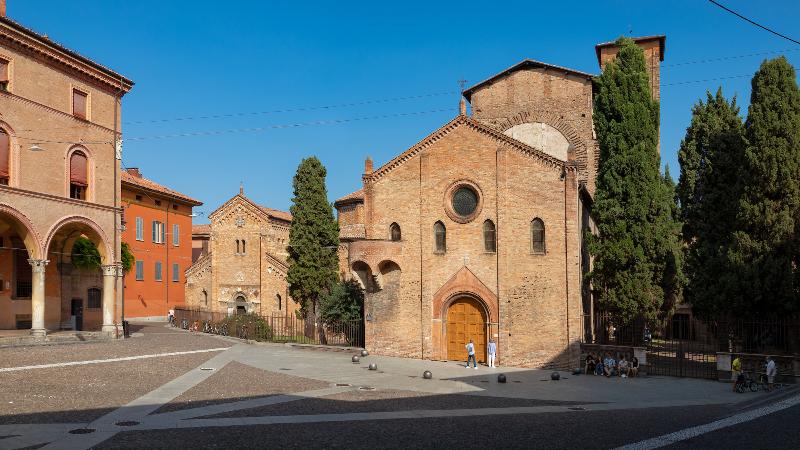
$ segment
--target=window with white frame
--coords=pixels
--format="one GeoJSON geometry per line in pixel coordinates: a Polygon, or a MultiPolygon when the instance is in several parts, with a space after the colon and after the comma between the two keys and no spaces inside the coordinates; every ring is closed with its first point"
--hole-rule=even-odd
{"type": "Polygon", "coordinates": [[[164,223],[157,221],[152,221],[152,242],[155,243],[161,244],[165,242],[165,230],[164,223]]]}
{"type": "Polygon", "coordinates": [[[173,246],[179,246],[179,224],[173,224],[172,235],[172,242],[173,246]]]}
{"type": "Polygon", "coordinates": [[[135,219],[136,233],[136,240],[139,241],[143,241],[143,218],[141,217],[136,217],[135,219]]]}
{"type": "Polygon", "coordinates": [[[142,281],[144,278],[144,273],[143,261],[138,259],[135,263],[135,267],[136,279],[138,281],[142,281]]]}
{"type": "Polygon", "coordinates": [[[156,261],[158,262],[155,262],[155,281],[162,281],[162,264],[160,261],[156,261]]]}
{"type": "Polygon", "coordinates": [[[173,270],[172,277],[172,281],[175,282],[179,282],[179,264],[177,263],[173,263],[172,272],[173,270]]]}

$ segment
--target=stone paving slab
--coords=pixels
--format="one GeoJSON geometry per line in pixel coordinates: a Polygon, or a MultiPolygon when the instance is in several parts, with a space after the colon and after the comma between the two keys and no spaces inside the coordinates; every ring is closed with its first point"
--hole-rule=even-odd
{"type": "Polygon", "coordinates": [[[178,397],[158,409],[155,413],[161,413],[205,406],[258,397],[291,393],[327,387],[331,385],[325,382],[257,369],[233,360],[206,380],[190,389],[178,397]]]}
{"type": "Polygon", "coordinates": [[[0,424],[29,423],[89,422],[158,387],[213,357],[216,353],[202,353],[175,357],[143,364],[139,361],[121,362],[87,366],[73,366],[4,373],[0,373],[0,424]]]}
{"type": "Polygon", "coordinates": [[[11,367],[84,360],[88,360],[170,352],[228,347],[231,343],[207,334],[197,333],[183,333],[166,327],[162,324],[143,325],[137,332],[142,337],[134,337],[123,340],[114,340],[92,343],[66,344],[51,346],[14,347],[0,348],[0,367],[11,367]]]}

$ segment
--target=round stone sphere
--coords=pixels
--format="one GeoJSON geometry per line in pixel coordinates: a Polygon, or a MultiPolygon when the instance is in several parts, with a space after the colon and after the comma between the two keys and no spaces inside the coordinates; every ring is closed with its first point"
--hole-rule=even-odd
{"type": "Polygon", "coordinates": [[[432,374],[431,372],[426,370],[425,372],[424,370],[423,377],[425,379],[432,379],[432,374]]]}
{"type": "Polygon", "coordinates": [[[377,370],[377,365],[376,363],[373,363],[369,364],[369,370],[377,370]]]}
{"type": "Polygon", "coordinates": [[[365,357],[369,355],[368,351],[364,349],[365,350],[361,350],[361,357],[365,357]]]}
{"type": "Polygon", "coordinates": [[[352,362],[355,363],[359,363],[360,359],[358,355],[353,355],[352,358],[352,362]]]}
{"type": "Polygon", "coordinates": [[[581,375],[583,371],[583,369],[581,368],[574,368],[572,374],[575,375],[581,375]]]}
{"type": "Polygon", "coordinates": [[[560,374],[557,372],[553,372],[551,375],[551,380],[556,381],[558,381],[560,378],[560,374]]]}
{"type": "Polygon", "coordinates": [[[507,381],[507,379],[505,375],[503,374],[499,374],[498,377],[498,382],[501,383],[506,383],[507,381]]]}

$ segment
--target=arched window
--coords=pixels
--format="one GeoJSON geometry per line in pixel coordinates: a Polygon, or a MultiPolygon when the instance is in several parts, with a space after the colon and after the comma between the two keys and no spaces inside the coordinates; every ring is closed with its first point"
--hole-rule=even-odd
{"type": "Polygon", "coordinates": [[[10,156],[11,152],[10,137],[8,133],[4,129],[0,128],[0,185],[8,185],[10,178],[10,156]]]}
{"type": "Polygon", "coordinates": [[[86,192],[88,185],[88,179],[87,175],[88,169],[88,162],[86,154],[81,151],[76,151],[71,154],[69,163],[70,183],[70,198],[85,200],[86,198],[86,192]]]}
{"type": "Polygon", "coordinates": [[[483,227],[484,247],[486,252],[496,252],[496,229],[495,225],[492,221],[487,219],[484,223],[483,227]]]}
{"type": "Polygon", "coordinates": [[[203,295],[204,305],[208,306],[208,293],[205,289],[202,291],[203,295]]]}
{"type": "Polygon", "coordinates": [[[282,299],[280,295],[281,294],[276,294],[276,299],[278,311],[282,309],[282,299]]]}
{"type": "Polygon", "coordinates": [[[236,243],[236,254],[239,254],[240,252],[240,242],[237,238],[236,243]]]}
{"type": "Polygon", "coordinates": [[[394,241],[400,241],[401,239],[401,230],[400,226],[396,223],[392,223],[390,226],[390,232],[391,240],[394,241]]]}
{"type": "Polygon", "coordinates": [[[446,253],[446,229],[444,225],[441,221],[437,221],[434,225],[435,245],[435,253],[446,253]]]}
{"type": "Polygon", "coordinates": [[[241,240],[242,249],[241,253],[244,254],[246,253],[246,244],[245,240],[241,240]]]}
{"type": "Polygon", "coordinates": [[[535,218],[531,223],[532,248],[532,252],[536,254],[543,254],[546,252],[545,237],[545,229],[543,221],[539,218],[535,218]]]}

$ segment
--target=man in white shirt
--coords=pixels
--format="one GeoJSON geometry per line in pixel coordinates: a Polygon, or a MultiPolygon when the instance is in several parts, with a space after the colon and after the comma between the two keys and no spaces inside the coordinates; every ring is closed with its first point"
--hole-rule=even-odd
{"type": "Polygon", "coordinates": [[[466,368],[469,368],[469,364],[471,360],[472,362],[475,370],[477,370],[477,366],[475,353],[474,344],[472,339],[470,339],[468,345],[467,343],[466,348],[468,353],[468,357],[466,365],[466,368]]]}
{"type": "Polygon", "coordinates": [[[774,380],[777,373],[777,368],[775,363],[773,359],[769,356],[767,356],[766,372],[768,383],[768,391],[771,391],[773,388],[774,380]]]}

